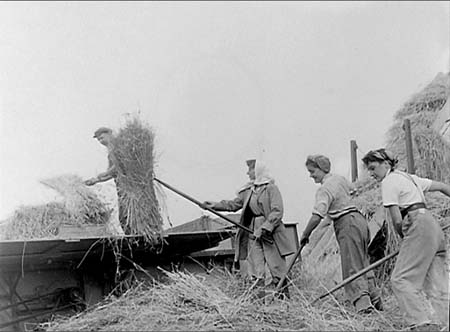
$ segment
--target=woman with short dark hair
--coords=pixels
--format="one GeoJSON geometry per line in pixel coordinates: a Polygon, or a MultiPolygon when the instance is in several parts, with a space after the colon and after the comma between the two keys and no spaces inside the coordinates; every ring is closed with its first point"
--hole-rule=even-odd
{"type": "Polygon", "coordinates": [[[389,212],[395,229],[402,239],[399,253],[391,277],[392,288],[401,309],[406,315],[412,329],[430,331],[438,321],[448,327],[449,306],[448,291],[448,275],[446,261],[446,246],[444,234],[439,224],[427,209],[424,192],[439,191],[450,198],[450,186],[446,184],[400,171],[396,169],[397,160],[392,153],[383,148],[368,152],[362,160],[367,168],[370,175],[381,183],[381,188],[383,204],[389,212]],[[437,317],[430,316],[420,294],[422,290],[427,294],[437,317]]]}

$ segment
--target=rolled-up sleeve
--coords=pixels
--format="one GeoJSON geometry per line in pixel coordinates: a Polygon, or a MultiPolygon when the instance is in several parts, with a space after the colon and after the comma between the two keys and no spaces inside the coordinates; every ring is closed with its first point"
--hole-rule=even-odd
{"type": "Polygon", "coordinates": [[[317,191],[315,197],[315,201],[312,213],[317,215],[323,218],[327,215],[328,212],[333,199],[332,195],[331,194],[327,189],[322,186],[317,191]]]}
{"type": "Polygon", "coordinates": [[[398,185],[397,187],[394,181],[396,179],[392,176],[389,176],[384,179],[381,184],[381,189],[383,206],[387,207],[395,205],[399,205],[399,202],[400,190],[398,185]]]}

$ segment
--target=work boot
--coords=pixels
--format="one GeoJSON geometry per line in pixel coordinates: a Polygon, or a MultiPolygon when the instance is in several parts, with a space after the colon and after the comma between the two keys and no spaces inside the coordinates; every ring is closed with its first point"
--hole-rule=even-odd
{"type": "Polygon", "coordinates": [[[376,309],[375,308],[372,304],[368,295],[364,295],[362,296],[354,302],[354,307],[355,305],[356,311],[360,314],[368,314],[374,311],[376,309]]]}
{"type": "Polygon", "coordinates": [[[257,278],[255,288],[254,286],[255,295],[257,299],[261,299],[265,297],[266,296],[265,287],[265,283],[264,279],[258,279],[257,278]]]}
{"type": "Polygon", "coordinates": [[[374,300],[373,298],[372,303],[374,307],[377,311],[383,311],[384,309],[383,303],[381,297],[375,299],[374,300]]]}
{"type": "Polygon", "coordinates": [[[369,285],[369,296],[373,305],[377,311],[382,311],[384,310],[383,303],[381,296],[381,290],[377,287],[376,286],[374,281],[372,277],[368,279],[369,285]]]}

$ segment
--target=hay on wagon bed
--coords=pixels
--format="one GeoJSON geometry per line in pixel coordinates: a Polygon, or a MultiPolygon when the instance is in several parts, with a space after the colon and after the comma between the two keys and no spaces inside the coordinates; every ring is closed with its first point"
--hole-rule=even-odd
{"type": "Polygon", "coordinates": [[[44,238],[57,238],[59,228],[62,223],[70,223],[71,219],[70,213],[65,207],[64,203],[58,202],[52,202],[44,205],[32,206],[23,206],[18,208],[14,213],[12,217],[7,220],[2,228],[1,238],[4,240],[24,240],[44,238]]]}
{"type": "Polygon", "coordinates": [[[60,202],[51,202],[46,204],[34,206],[22,206],[17,209],[12,216],[3,224],[1,238],[5,240],[24,240],[44,238],[58,238],[61,225],[75,225],[104,224],[108,221],[111,211],[98,198],[95,193],[84,185],[81,178],[75,175],[64,175],[43,180],[40,182],[57,191],[64,199],[60,202]]]}
{"type": "Polygon", "coordinates": [[[160,211],[160,205],[156,196],[153,179],[155,162],[154,149],[154,134],[152,128],[143,123],[137,116],[132,119],[127,121],[126,125],[121,129],[113,139],[113,146],[112,150],[114,155],[117,160],[117,182],[120,199],[119,203],[124,211],[125,226],[133,234],[143,235],[147,241],[153,244],[159,243],[161,239],[163,221],[160,211]]]}
{"type": "Polygon", "coordinates": [[[41,183],[55,190],[63,197],[65,206],[71,217],[70,224],[81,224],[85,223],[100,224],[105,224],[109,219],[111,212],[92,190],[84,184],[82,178],[76,175],[64,175],[42,180],[41,183]]]}

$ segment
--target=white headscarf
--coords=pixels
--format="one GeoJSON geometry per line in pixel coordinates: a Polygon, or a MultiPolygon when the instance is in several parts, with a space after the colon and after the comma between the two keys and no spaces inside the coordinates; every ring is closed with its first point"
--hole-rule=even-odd
{"type": "Polygon", "coordinates": [[[256,160],[255,167],[255,176],[254,185],[260,185],[270,183],[274,183],[274,180],[269,171],[265,163],[259,160],[256,160]]]}

